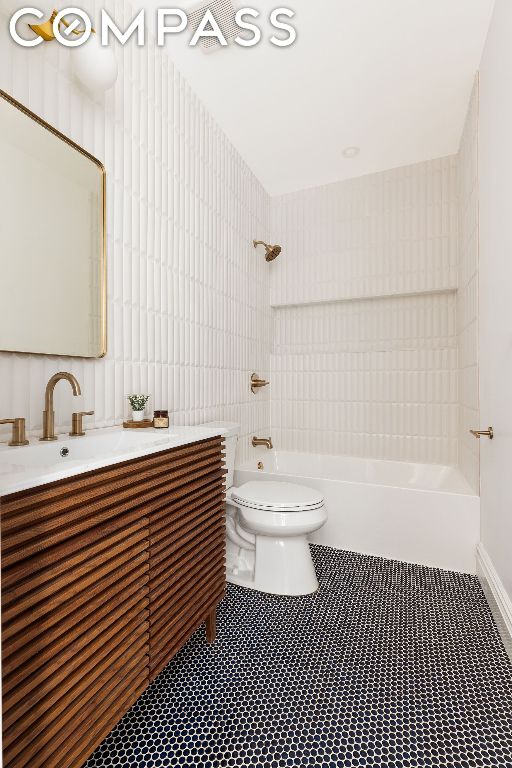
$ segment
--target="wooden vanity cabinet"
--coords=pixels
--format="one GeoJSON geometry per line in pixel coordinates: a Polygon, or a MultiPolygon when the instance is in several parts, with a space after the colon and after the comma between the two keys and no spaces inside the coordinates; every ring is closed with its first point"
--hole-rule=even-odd
{"type": "MultiPolygon", "coordinates": [[[[221,438],[194,445],[193,452],[185,452],[174,460],[179,477],[166,495],[164,504],[162,498],[148,509],[150,574],[149,590],[150,632],[150,680],[154,679],[202,622],[206,620],[208,628],[215,624],[215,610],[225,591],[225,544],[224,469],[221,438]]],[[[210,632],[206,632],[210,641],[214,639],[210,632]]]]}
{"type": "Polygon", "coordinates": [[[79,768],[200,624],[206,622],[210,641],[214,636],[216,607],[224,592],[224,473],[220,436],[0,498],[2,545],[2,640],[3,768],[79,768]]]}

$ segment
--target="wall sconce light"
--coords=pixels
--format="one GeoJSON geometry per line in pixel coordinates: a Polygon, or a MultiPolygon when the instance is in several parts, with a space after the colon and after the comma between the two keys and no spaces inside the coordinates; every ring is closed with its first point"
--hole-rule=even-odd
{"type": "Polygon", "coordinates": [[[63,17],[59,18],[60,15],[51,3],[39,8],[47,20],[40,23],[27,25],[45,41],[51,41],[56,39],[54,23],[56,19],[58,28],[64,27],[62,31],[67,37],[87,35],[88,39],[82,44],[75,44],[72,55],[73,71],[75,75],[90,93],[103,93],[114,85],[118,74],[118,65],[113,52],[110,48],[101,45],[97,34],[90,26],[85,28],[79,27],[76,20],[70,23],[63,17]]]}
{"type": "Polygon", "coordinates": [[[103,93],[112,87],[116,81],[118,74],[118,66],[114,54],[110,48],[101,45],[97,34],[93,31],[89,40],[72,53],[74,74],[88,90],[94,93],[103,93]]]}
{"type": "MultiPolygon", "coordinates": [[[[38,5],[38,9],[43,13],[46,20],[38,24],[27,24],[36,34],[40,36],[46,41],[50,41],[55,39],[55,35],[53,29],[53,23],[57,15],[57,11],[53,8],[53,3],[47,4],[39,2],[38,5]]],[[[63,19],[63,25],[68,26],[66,22],[63,19]]]]}

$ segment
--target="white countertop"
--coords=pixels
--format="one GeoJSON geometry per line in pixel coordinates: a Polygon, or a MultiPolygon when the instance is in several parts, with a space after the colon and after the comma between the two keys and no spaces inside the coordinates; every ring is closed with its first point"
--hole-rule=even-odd
{"type": "Polygon", "coordinates": [[[43,442],[33,439],[29,446],[10,447],[5,443],[0,444],[0,496],[11,494],[126,461],[189,444],[223,434],[223,429],[199,426],[190,427],[171,427],[167,429],[125,429],[118,427],[90,430],[82,437],[71,437],[67,435],[59,435],[57,441],[43,442]],[[64,458],[60,452],[65,448],[70,452],[64,458]]]}

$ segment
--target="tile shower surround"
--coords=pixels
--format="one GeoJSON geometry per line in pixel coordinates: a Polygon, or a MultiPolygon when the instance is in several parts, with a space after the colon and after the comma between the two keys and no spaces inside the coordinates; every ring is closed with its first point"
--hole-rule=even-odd
{"type": "Polygon", "coordinates": [[[272,238],[281,244],[286,257],[275,263],[271,285],[274,324],[272,358],[271,418],[273,435],[279,448],[436,463],[457,464],[458,413],[456,292],[458,269],[458,212],[457,157],[448,157],[286,195],[272,200],[272,238]]]}
{"type": "Polygon", "coordinates": [[[272,198],[272,239],[283,246],[283,258],[274,261],[271,285],[271,304],[275,306],[449,290],[456,290],[458,265],[457,233],[458,217],[457,156],[451,156],[272,198]]]}
{"type": "Polygon", "coordinates": [[[272,433],[277,445],[285,450],[295,446],[298,450],[436,463],[455,464],[457,455],[457,363],[455,294],[447,293],[318,304],[275,310],[273,335],[271,411],[272,433]]]}
{"type": "MultiPolygon", "coordinates": [[[[256,400],[247,385],[253,370],[268,378],[270,345],[269,270],[263,258],[255,257],[251,239],[269,237],[269,197],[164,52],[152,44],[142,48],[113,46],[121,71],[115,87],[100,99],[92,99],[72,81],[70,63],[72,53],[55,44],[28,50],[16,46],[7,35],[6,24],[0,24],[0,87],[98,157],[107,167],[108,355],[101,361],[0,353],[0,399],[3,416],[24,415],[32,436],[41,430],[44,387],[50,375],[58,370],[72,370],[82,386],[83,400],[78,405],[64,384],[56,388],[57,432],[69,431],[71,410],[95,409],[95,417],[86,420],[87,429],[121,422],[127,411],[124,395],[131,391],[151,392],[150,407],[168,407],[174,424],[194,424],[217,418],[241,422],[240,459],[246,457],[250,434],[269,429],[269,394],[263,391],[256,400]]],[[[108,2],[105,7],[121,24],[133,17],[130,5],[108,2]]]]}
{"type": "MultiPolygon", "coordinates": [[[[82,385],[83,404],[74,403],[65,385],[56,388],[57,431],[68,431],[71,410],[81,407],[97,410],[88,427],[120,423],[126,412],[125,393],[137,389],[152,393],[151,407],[169,407],[176,425],[224,418],[242,422],[239,461],[250,457],[249,435],[271,433],[277,447],[435,462],[460,463],[466,475],[475,476],[475,449],[465,438],[466,421],[476,420],[474,386],[476,363],[472,330],[475,326],[474,280],[469,276],[456,299],[459,264],[457,229],[474,220],[460,215],[459,198],[474,200],[474,173],[457,174],[457,157],[450,157],[270,199],[169,60],[159,48],[114,47],[120,63],[120,78],[104,100],[93,100],[70,79],[69,52],[49,44],[29,52],[14,45],[0,29],[0,86],[103,160],[108,169],[109,351],[106,359],[94,361],[0,353],[0,397],[7,415],[27,415],[30,433],[40,431],[44,385],[56,369],[72,369],[82,385]],[[250,245],[255,235],[283,244],[283,254],[270,265],[250,245]],[[253,369],[273,383],[253,397],[246,383],[253,369]],[[315,336],[314,327],[330,328],[326,336],[315,336]]],[[[475,134],[472,107],[461,146],[461,164],[470,162],[468,143],[475,134]]],[[[131,10],[125,3],[118,19],[130,19],[131,10]]],[[[462,242],[474,244],[474,228],[462,242]]]]}

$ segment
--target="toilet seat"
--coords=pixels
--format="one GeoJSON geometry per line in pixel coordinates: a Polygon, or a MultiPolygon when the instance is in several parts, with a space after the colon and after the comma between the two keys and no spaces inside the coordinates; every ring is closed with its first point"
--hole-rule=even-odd
{"type": "Polygon", "coordinates": [[[317,491],[311,488],[287,482],[265,481],[251,481],[231,490],[231,499],[238,505],[251,509],[274,512],[287,513],[300,512],[318,509],[323,506],[324,502],[323,496],[317,491]]]}

